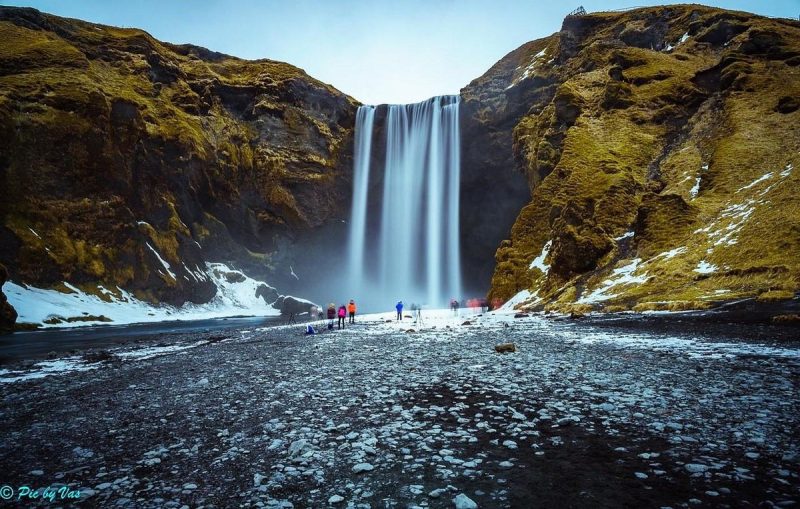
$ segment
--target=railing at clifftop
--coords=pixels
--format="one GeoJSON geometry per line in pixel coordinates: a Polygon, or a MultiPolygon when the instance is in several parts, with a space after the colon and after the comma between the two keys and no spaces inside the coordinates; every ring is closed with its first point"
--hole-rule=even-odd
{"type": "Polygon", "coordinates": [[[568,14],[567,13],[567,17],[578,16],[583,16],[587,14],[587,13],[583,6],[579,6],[579,7],[575,9],[568,14]]]}

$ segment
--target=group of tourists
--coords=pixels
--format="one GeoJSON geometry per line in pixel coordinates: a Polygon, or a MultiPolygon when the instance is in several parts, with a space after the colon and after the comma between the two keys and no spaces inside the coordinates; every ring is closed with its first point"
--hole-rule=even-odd
{"type": "Polygon", "coordinates": [[[345,327],[346,319],[349,313],[349,323],[355,324],[356,304],[352,298],[347,306],[343,304],[339,306],[337,311],[335,303],[330,303],[327,310],[328,326],[329,331],[333,329],[334,320],[338,317],[338,321],[337,325],[339,330],[345,327]]]}
{"type": "MultiPolygon", "coordinates": [[[[472,299],[467,299],[460,302],[456,299],[450,299],[450,308],[454,314],[458,314],[461,308],[467,308],[472,309],[473,313],[478,311],[485,312],[490,309],[488,300],[484,298],[470,298],[472,299]]],[[[492,303],[491,309],[496,309],[503,305],[499,299],[494,299],[492,303]]]]}
{"type": "MultiPolygon", "coordinates": [[[[311,317],[322,320],[327,316],[327,330],[334,330],[334,323],[336,320],[338,329],[344,328],[349,314],[349,323],[354,325],[357,306],[352,298],[347,305],[343,304],[337,308],[334,303],[330,303],[327,308],[327,312],[323,313],[322,309],[315,306],[311,308],[310,313],[311,317]]],[[[313,325],[306,325],[306,335],[318,333],[313,325]]]]}
{"type": "MultiPolygon", "coordinates": [[[[334,330],[334,321],[338,329],[345,329],[346,323],[355,324],[356,307],[355,300],[351,299],[347,305],[343,304],[337,307],[334,303],[330,303],[327,307],[327,314],[323,313],[322,309],[315,306],[311,308],[310,313],[311,317],[322,320],[327,316],[327,330],[334,330]]],[[[458,315],[461,308],[470,308],[475,312],[484,312],[489,309],[489,305],[486,299],[482,298],[476,298],[472,299],[466,299],[460,302],[456,299],[450,299],[450,308],[454,314],[458,315]]],[[[422,323],[422,305],[411,303],[411,309],[413,314],[413,318],[417,323],[422,323]]],[[[398,301],[395,306],[396,312],[396,321],[402,321],[404,317],[403,313],[404,307],[403,301],[398,301]]],[[[316,329],[311,325],[307,325],[306,330],[306,334],[317,334],[316,329]]],[[[493,302],[492,307],[494,310],[502,305],[501,301],[493,302]]]]}

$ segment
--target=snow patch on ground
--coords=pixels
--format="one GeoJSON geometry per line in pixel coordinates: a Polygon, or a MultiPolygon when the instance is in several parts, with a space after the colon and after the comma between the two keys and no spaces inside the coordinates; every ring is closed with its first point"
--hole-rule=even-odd
{"type": "Polygon", "coordinates": [[[26,371],[0,370],[0,383],[7,383],[38,379],[53,375],[63,374],[71,372],[92,370],[98,368],[99,364],[90,364],[86,362],[79,357],[75,356],[54,360],[44,361],[36,363],[32,369],[26,371]]]}
{"type": "Polygon", "coordinates": [[[144,360],[167,354],[185,351],[209,343],[206,341],[198,341],[194,343],[182,345],[181,344],[140,348],[127,351],[115,352],[117,356],[125,360],[144,360]]]}
{"type": "MultiPolygon", "coordinates": [[[[104,324],[104,321],[84,321],[71,323],[43,324],[46,319],[57,317],[63,318],[90,316],[106,316],[114,325],[171,320],[193,320],[242,315],[261,316],[274,316],[281,313],[256,296],[256,290],[263,282],[252,279],[240,271],[234,270],[221,263],[206,263],[206,273],[194,272],[195,277],[211,280],[217,287],[217,294],[208,304],[189,304],[179,307],[164,305],[153,305],[140,300],[117,286],[120,297],[112,297],[111,302],[107,302],[97,296],[88,294],[68,283],[63,283],[74,293],[63,293],[58,291],[25,286],[10,281],[3,287],[9,301],[19,314],[18,322],[42,324],[43,327],[72,327],[104,324]],[[243,282],[232,283],[225,277],[225,273],[236,273],[243,282]]],[[[108,296],[112,292],[100,290],[108,296]]]]}

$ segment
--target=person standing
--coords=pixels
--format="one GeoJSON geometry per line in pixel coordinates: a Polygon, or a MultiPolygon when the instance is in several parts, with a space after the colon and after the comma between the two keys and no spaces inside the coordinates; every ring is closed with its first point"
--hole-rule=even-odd
{"type": "Polygon", "coordinates": [[[402,301],[398,301],[398,302],[395,307],[396,307],[397,315],[397,321],[402,321],[403,302],[402,301]]]}
{"type": "Polygon", "coordinates": [[[345,324],[346,312],[346,307],[343,305],[341,305],[338,310],[338,329],[340,329],[344,328],[345,324]]]}
{"type": "Polygon", "coordinates": [[[353,299],[351,299],[348,306],[349,319],[349,323],[354,324],[354,319],[356,312],[356,305],[353,299]]]}
{"type": "Polygon", "coordinates": [[[328,329],[331,330],[333,329],[334,320],[336,316],[336,311],[334,303],[330,303],[327,310],[328,325],[328,329]]]}

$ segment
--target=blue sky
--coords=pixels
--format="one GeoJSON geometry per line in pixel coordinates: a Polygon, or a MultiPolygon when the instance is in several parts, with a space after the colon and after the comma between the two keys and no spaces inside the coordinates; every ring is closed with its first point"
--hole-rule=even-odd
{"type": "MultiPolygon", "coordinates": [[[[24,5],[55,14],[110,25],[142,28],[158,39],[176,43],[188,42],[247,59],[266,58],[288,62],[366,103],[403,103],[420,101],[434,95],[454,93],[484,72],[501,57],[526,42],[558,31],[564,16],[581,2],[570,4],[556,1],[540,2],[529,0],[283,0],[246,0],[240,1],[210,0],[131,0],[124,2],[101,0],[36,0],[0,1],[0,5],[24,5]]],[[[797,18],[800,13],[800,0],[718,0],[709,5],[773,16],[797,18]]],[[[582,3],[588,11],[608,10],[634,6],[664,4],[645,0],[587,0],[582,3]]]]}

